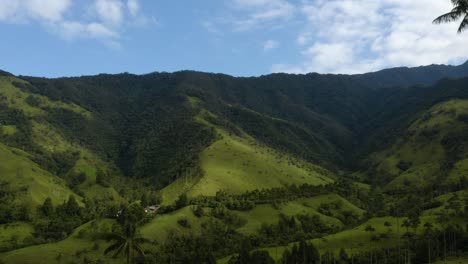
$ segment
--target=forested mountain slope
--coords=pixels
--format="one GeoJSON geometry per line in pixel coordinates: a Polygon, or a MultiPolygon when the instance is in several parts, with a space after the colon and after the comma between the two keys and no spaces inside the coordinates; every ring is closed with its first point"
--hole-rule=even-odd
{"type": "MultiPolygon", "coordinates": [[[[7,263],[35,263],[39,254],[45,263],[60,262],[64,255],[85,261],[85,257],[100,259],[107,244],[94,235],[98,232],[114,230],[126,208],[136,208],[135,214],[141,213],[142,206],[162,204],[158,215],[139,215],[137,221],[145,237],[159,241],[147,246],[154,258],[162,263],[171,262],[173,257],[184,263],[200,258],[220,259],[240,251],[246,240],[252,248],[266,248],[269,253],[288,250],[299,240],[309,240],[318,245],[321,255],[328,249],[335,255],[354,235],[366,241],[355,245],[358,249],[356,256],[363,257],[369,250],[369,242],[376,237],[366,225],[379,225],[377,232],[389,232],[374,249],[379,250],[400,241],[401,234],[390,234],[389,227],[415,216],[446,231],[449,225],[463,225],[468,169],[468,63],[457,67],[438,65],[414,68],[399,68],[361,75],[279,74],[248,78],[189,71],[166,73],[102,75],[52,79],[12,75],[0,70],[0,229],[0,250],[7,263]],[[201,244],[212,251],[201,257],[188,249],[201,244]],[[445,222],[440,222],[440,212],[453,216],[445,222]],[[172,252],[172,248],[180,248],[181,252],[172,252]]],[[[414,237],[423,233],[421,225],[414,227],[414,237]]]]}
{"type": "Polygon", "coordinates": [[[465,90],[454,87],[449,83],[442,83],[437,86],[417,87],[436,83],[439,78],[464,76],[468,74],[468,68],[465,64],[457,67],[447,66],[432,66],[408,69],[400,68],[362,75],[321,75],[317,74],[299,75],[276,74],[254,78],[236,78],[224,75],[193,72],[155,73],[139,76],[128,74],[52,79],[21,77],[31,83],[22,87],[30,92],[45,95],[51,99],[74,103],[94,113],[96,122],[92,123],[75,116],[72,112],[64,111],[59,118],[68,120],[59,124],[70,137],[85,144],[107,159],[114,161],[126,174],[139,177],[155,176],[162,185],[169,183],[181,168],[193,166],[200,152],[215,139],[212,131],[194,120],[198,110],[191,107],[188,97],[194,97],[202,102],[202,107],[237,126],[263,143],[330,168],[345,167],[355,163],[356,152],[368,153],[376,149],[384,141],[391,141],[395,133],[380,133],[382,128],[397,129],[416,113],[449,96],[466,96],[465,90]],[[73,133],[78,127],[82,133],[73,133]],[[381,139],[382,134],[391,138],[381,139]]]}

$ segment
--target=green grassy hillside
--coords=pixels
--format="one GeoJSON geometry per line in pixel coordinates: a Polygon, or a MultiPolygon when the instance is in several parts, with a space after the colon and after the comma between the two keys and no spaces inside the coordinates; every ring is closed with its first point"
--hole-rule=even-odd
{"type": "MultiPolygon", "coordinates": [[[[66,136],[63,130],[51,121],[50,117],[56,109],[73,112],[87,120],[94,118],[90,112],[72,103],[65,103],[61,101],[54,101],[45,96],[34,94],[23,88],[30,86],[29,82],[10,76],[1,76],[0,81],[0,103],[12,111],[16,111],[25,115],[28,120],[21,124],[21,128],[19,132],[17,126],[8,124],[8,117],[4,117],[5,121],[0,127],[7,143],[19,133],[26,134],[28,138],[20,137],[21,143],[14,143],[18,147],[22,146],[26,153],[18,150],[11,151],[7,158],[12,160],[1,165],[10,167],[3,179],[17,185],[26,184],[27,181],[36,182],[41,182],[42,189],[35,189],[37,185],[33,184],[30,193],[33,197],[33,205],[37,205],[43,202],[49,195],[56,204],[63,202],[73,192],[69,190],[65,191],[61,189],[69,189],[63,185],[70,179],[65,175],[84,173],[87,179],[80,187],[80,194],[93,198],[93,197],[121,199],[113,188],[104,188],[95,184],[97,167],[105,171],[108,165],[97,155],[66,136]],[[49,171],[45,168],[39,169],[31,160],[43,162],[42,156],[55,154],[62,157],[63,153],[79,153],[79,158],[76,163],[62,173],[62,180],[52,176],[53,172],[49,171]],[[37,174],[46,175],[51,177],[48,181],[35,176],[37,174]],[[64,186],[58,188],[52,184],[64,186]],[[12,175],[20,175],[17,179],[12,175]],[[19,164],[20,159],[23,163],[19,164]]],[[[6,151],[6,146],[2,146],[2,151],[6,151]]]]}
{"type": "Polygon", "coordinates": [[[468,114],[468,100],[460,100],[456,99],[437,104],[427,111],[419,115],[406,130],[393,146],[370,157],[375,167],[371,174],[379,175],[381,181],[386,183],[389,190],[401,188],[409,185],[422,187],[427,186],[436,181],[440,185],[452,185],[457,184],[462,176],[466,176],[468,171],[467,155],[468,151],[468,124],[465,118],[468,114]]]}
{"type": "Polygon", "coordinates": [[[106,263],[124,263],[123,259],[113,259],[109,257],[105,257],[103,253],[106,248],[109,244],[102,241],[97,241],[91,236],[97,232],[110,232],[113,222],[109,220],[100,220],[102,221],[88,223],[76,229],[73,234],[66,239],[59,242],[33,246],[8,252],[1,255],[1,260],[5,263],[43,264],[56,263],[66,263],[79,261],[88,263],[103,261],[106,263]]]}
{"type": "MultiPolygon", "coordinates": [[[[33,244],[47,242],[38,238],[35,229],[38,222],[38,207],[42,205],[47,198],[51,198],[51,202],[54,207],[61,205],[72,196],[76,197],[79,205],[85,207],[85,199],[100,201],[101,204],[125,202],[122,198],[110,184],[118,175],[106,175],[106,186],[97,183],[96,174],[97,170],[108,171],[110,164],[102,160],[97,154],[85,148],[68,136],[66,132],[53,121],[52,115],[57,111],[68,111],[80,116],[86,120],[94,118],[90,112],[72,103],[66,103],[59,101],[53,101],[44,96],[33,94],[23,88],[29,84],[23,80],[13,77],[0,77],[0,184],[4,193],[0,194],[9,202],[4,206],[10,211],[2,212],[1,219],[8,223],[1,225],[0,247],[2,251],[13,248],[19,248],[33,244]],[[85,176],[79,181],[75,180],[80,173],[85,176]],[[13,222],[7,219],[20,219],[25,222],[13,222]]],[[[32,263],[36,257],[31,257],[31,260],[25,260],[32,263]]],[[[22,264],[23,260],[17,260],[22,264]]],[[[49,263],[45,259],[43,263],[49,263]]]]}
{"type": "Polygon", "coordinates": [[[0,143],[0,170],[1,180],[9,182],[13,188],[22,190],[22,195],[18,196],[18,203],[25,203],[32,211],[37,205],[41,204],[49,196],[55,204],[63,203],[71,195],[75,195],[66,185],[64,180],[46,171],[30,160],[28,154],[20,150],[8,147],[0,143]]]}
{"type": "Polygon", "coordinates": [[[29,83],[21,79],[14,77],[0,76],[0,97],[3,99],[1,103],[6,103],[10,107],[22,110],[26,115],[31,116],[46,115],[48,111],[43,108],[59,108],[69,110],[81,115],[87,118],[91,118],[91,113],[83,108],[71,103],[66,103],[59,101],[53,101],[45,96],[36,95],[18,88],[18,86],[24,86],[29,85],[29,83]]]}
{"type": "Polygon", "coordinates": [[[203,177],[194,177],[190,174],[177,180],[163,190],[163,200],[165,204],[173,203],[184,191],[192,198],[200,195],[213,196],[220,191],[237,194],[258,189],[266,189],[294,184],[299,185],[306,183],[314,185],[319,185],[333,182],[334,175],[329,171],[321,167],[299,159],[268,147],[258,142],[252,137],[233,125],[223,127],[219,118],[203,109],[200,114],[196,117],[199,123],[215,128],[218,139],[200,153],[200,167],[203,172],[203,177]]]}
{"type": "Polygon", "coordinates": [[[149,223],[145,225],[141,228],[141,232],[143,236],[151,240],[154,240],[160,242],[164,242],[169,234],[189,235],[193,235],[200,234],[200,228],[201,224],[207,220],[207,218],[197,218],[193,213],[191,207],[185,207],[181,209],[176,211],[169,214],[162,215],[158,215],[149,223]],[[187,220],[190,226],[188,227],[184,227],[177,223],[181,219],[187,220]]]}
{"type": "Polygon", "coordinates": [[[16,222],[18,223],[0,225],[0,249],[3,251],[7,251],[18,246],[25,245],[29,244],[28,240],[31,240],[34,231],[33,227],[30,223],[16,222]]]}
{"type": "Polygon", "coordinates": [[[344,226],[340,220],[334,217],[321,214],[318,210],[321,204],[326,203],[333,203],[335,202],[342,203],[342,207],[337,211],[351,211],[355,213],[359,216],[363,215],[364,211],[338,195],[334,194],[327,195],[322,195],[311,198],[303,198],[282,204],[281,204],[276,208],[270,204],[257,206],[253,209],[245,212],[236,212],[239,216],[247,221],[245,225],[239,228],[238,231],[244,234],[254,234],[259,231],[260,227],[264,224],[276,224],[280,218],[280,214],[288,216],[293,216],[306,214],[312,216],[317,215],[328,225],[333,228],[340,228],[344,226]]]}

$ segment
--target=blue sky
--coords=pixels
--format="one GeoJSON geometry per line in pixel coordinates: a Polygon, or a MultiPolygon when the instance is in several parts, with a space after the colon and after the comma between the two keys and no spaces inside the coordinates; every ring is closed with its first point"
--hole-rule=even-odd
{"type": "Polygon", "coordinates": [[[16,74],[53,77],[126,72],[141,74],[156,71],[175,71],[187,69],[210,72],[218,72],[239,76],[254,76],[276,72],[301,73],[313,72],[328,73],[360,73],[398,66],[415,66],[433,64],[460,64],[468,59],[468,33],[456,34],[457,24],[432,25],[431,21],[437,16],[450,10],[451,6],[449,0],[429,0],[419,1],[395,0],[161,0],[0,0],[0,47],[1,51],[0,68],[16,74]]]}

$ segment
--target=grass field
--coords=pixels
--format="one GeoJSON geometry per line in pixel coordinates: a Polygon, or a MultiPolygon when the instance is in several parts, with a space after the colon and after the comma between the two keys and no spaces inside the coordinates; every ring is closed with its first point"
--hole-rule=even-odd
{"type": "Polygon", "coordinates": [[[154,240],[160,242],[165,241],[167,237],[170,233],[181,234],[200,234],[201,224],[208,218],[202,217],[203,218],[198,218],[193,214],[192,210],[189,206],[168,214],[162,215],[158,215],[149,223],[143,226],[140,230],[142,235],[146,238],[150,240],[154,240]],[[189,221],[190,227],[189,228],[183,227],[176,222],[181,219],[185,219],[189,221]]]}
{"type": "Polygon", "coordinates": [[[243,212],[234,212],[247,221],[246,225],[238,229],[239,232],[248,235],[258,232],[262,224],[277,224],[281,213],[288,216],[293,216],[301,214],[313,215],[317,215],[326,223],[330,226],[340,227],[344,226],[342,222],[336,218],[320,214],[317,210],[321,203],[328,203],[337,201],[341,201],[343,205],[340,210],[349,210],[354,212],[359,215],[363,215],[364,211],[350,203],[345,199],[335,194],[330,194],[326,195],[323,195],[311,198],[303,198],[282,204],[276,209],[270,204],[256,206],[254,209],[243,212]]]}
{"type": "Polygon", "coordinates": [[[317,185],[329,183],[333,181],[330,177],[330,173],[319,167],[307,163],[294,160],[286,155],[281,155],[270,149],[243,138],[233,136],[223,133],[221,139],[214,143],[202,152],[201,157],[201,167],[205,175],[201,178],[180,179],[168,187],[163,191],[164,203],[172,203],[185,190],[191,198],[200,195],[214,196],[219,191],[225,191],[229,193],[241,193],[257,189],[265,189],[284,186],[290,184],[295,184],[299,185],[305,183],[317,185]]]}
{"type": "Polygon", "coordinates": [[[318,166],[299,160],[260,144],[248,135],[242,132],[242,136],[236,136],[229,133],[222,128],[208,122],[198,115],[197,120],[202,123],[215,128],[220,138],[201,153],[201,167],[204,173],[204,177],[198,178],[180,179],[163,190],[164,203],[169,204],[175,201],[181,193],[186,192],[191,197],[202,195],[213,196],[219,191],[225,191],[229,193],[241,193],[257,189],[280,187],[291,184],[301,185],[305,183],[317,185],[333,182],[332,173],[318,166]]]}
{"type": "Polygon", "coordinates": [[[214,143],[204,151],[201,156],[201,166],[206,175],[189,191],[189,195],[193,196],[202,195],[215,195],[217,191],[226,191],[230,193],[240,193],[256,189],[279,187],[289,184],[300,184],[307,183],[316,185],[330,183],[332,180],[325,175],[319,173],[310,168],[305,164],[297,165],[287,156],[280,157],[279,154],[268,148],[242,138],[231,136],[224,134],[222,139],[214,143]]]}
{"type": "Polygon", "coordinates": [[[8,249],[14,246],[20,246],[28,244],[27,239],[32,237],[33,228],[30,224],[26,223],[16,222],[18,223],[6,224],[0,225],[0,249],[8,249]]]}
{"type": "Polygon", "coordinates": [[[1,130],[2,134],[7,135],[13,135],[15,134],[17,130],[16,126],[10,125],[2,125],[4,126],[0,126],[0,132],[1,130]]]}
{"type": "Polygon", "coordinates": [[[72,235],[66,239],[59,242],[34,246],[29,247],[0,254],[0,260],[7,264],[11,263],[34,264],[75,263],[77,260],[80,263],[94,263],[100,260],[105,262],[103,263],[126,263],[121,259],[114,259],[107,257],[105,257],[103,253],[108,243],[104,241],[97,241],[89,236],[89,232],[110,232],[110,227],[114,222],[110,220],[102,220],[94,224],[91,222],[84,225],[76,229],[72,235]]]}
{"type": "MultiPolygon", "coordinates": [[[[338,219],[318,213],[317,210],[321,203],[327,203],[339,201],[343,204],[340,210],[347,210],[352,211],[361,216],[365,212],[337,194],[328,194],[310,198],[303,198],[285,203],[281,204],[276,208],[269,204],[259,205],[248,211],[231,211],[235,214],[247,221],[245,225],[236,230],[246,235],[255,234],[260,228],[262,224],[276,224],[280,218],[280,213],[289,216],[294,216],[300,214],[316,215],[320,216],[322,220],[331,226],[342,227],[343,223],[338,219]]],[[[201,224],[208,219],[207,217],[198,218],[194,215],[190,206],[189,206],[171,213],[163,215],[157,215],[152,221],[141,228],[141,232],[146,238],[160,242],[165,240],[170,233],[185,234],[199,234],[201,224]],[[187,219],[191,226],[189,229],[181,226],[176,222],[181,219],[187,219]]]]}
{"type": "Polygon", "coordinates": [[[56,205],[68,199],[69,195],[75,195],[72,191],[67,188],[63,180],[42,169],[36,164],[29,160],[28,155],[20,150],[10,148],[0,143],[0,172],[4,181],[10,182],[12,187],[25,190],[24,192],[19,198],[23,203],[27,203],[32,208],[42,203],[47,197],[51,197],[52,201],[56,205]]]}

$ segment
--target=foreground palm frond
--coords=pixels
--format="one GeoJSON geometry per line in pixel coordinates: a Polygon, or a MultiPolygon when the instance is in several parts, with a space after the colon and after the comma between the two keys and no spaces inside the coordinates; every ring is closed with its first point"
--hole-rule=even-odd
{"type": "Polygon", "coordinates": [[[109,233],[101,234],[101,238],[108,241],[113,241],[115,242],[105,249],[104,254],[106,255],[113,252],[112,257],[116,257],[122,254],[126,257],[128,264],[134,262],[135,253],[140,256],[144,256],[144,251],[140,244],[147,243],[150,241],[136,234],[135,228],[131,227],[126,227],[124,232],[122,234],[118,233],[109,233]]]}
{"type": "Polygon", "coordinates": [[[433,23],[437,24],[454,22],[461,18],[463,18],[463,19],[458,29],[458,33],[462,33],[468,26],[468,0],[451,0],[451,1],[454,6],[454,7],[451,11],[436,18],[433,22],[433,23]]]}

